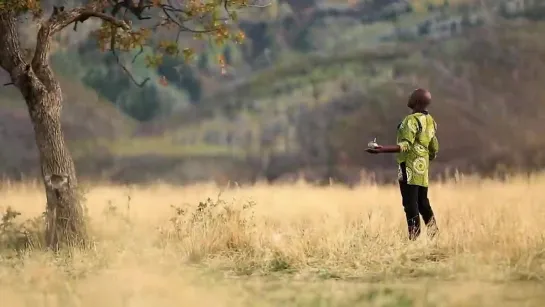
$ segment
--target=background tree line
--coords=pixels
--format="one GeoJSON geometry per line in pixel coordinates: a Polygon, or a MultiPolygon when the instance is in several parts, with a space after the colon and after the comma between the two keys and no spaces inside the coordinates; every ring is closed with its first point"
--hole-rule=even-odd
{"type": "MultiPolygon", "coordinates": [[[[181,183],[212,179],[252,182],[261,178],[272,180],[291,180],[301,173],[312,181],[329,182],[329,178],[352,184],[360,179],[361,171],[376,172],[376,179],[391,180],[391,160],[370,163],[361,153],[369,138],[391,139],[398,119],[404,112],[405,93],[417,84],[432,87],[436,101],[433,111],[438,118],[444,147],[436,168],[437,176],[449,172],[448,168],[487,173],[517,169],[531,169],[544,163],[539,155],[524,156],[511,150],[513,144],[521,144],[534,153],[541,145],[537,132],[541,118],[540,71],[542,47],[538,39],[542,24],[539,6],[533,7],[529,1],[420,1],[409,5],[404,1],[364,1],[348,4],[342,1],[277,1],[257,14],[239,14],[239,23],[246,36],[245,44],[229,42],[219,47],[189,35],[181,37],[180,44],[196,50],[193,61],[165,54],[155,67],[146,67],[146,61],[130,62],[139,49],[123,55],[135,79],[151,79],[143,88],[135,87],[129,76],[118,68],[115,56],[100,51],[97,41],[88,36],[101,24],[91,20],[79,26],[79,31],[64,31],[53,38],[51,63],[63,87],[66,102],[62,116],[68,142],[83,178],[126,182],[142,182],[158,179],[181,183]],[[489,144],[486,151],[477,144],[489,144]]],[[[16,179],[36,176],[38,160],[30,123],[14,88],[5,87],[0,100],[2,104],[0,141],[4,144],[0,152],[6,162],[2,167],[3,176],[16,179]]],[[[155,44],[172,33],[164,30],[150,38],[155,44]]],[[[152,48],[145,48],[141,57],[154,56],[152,48]]]]}

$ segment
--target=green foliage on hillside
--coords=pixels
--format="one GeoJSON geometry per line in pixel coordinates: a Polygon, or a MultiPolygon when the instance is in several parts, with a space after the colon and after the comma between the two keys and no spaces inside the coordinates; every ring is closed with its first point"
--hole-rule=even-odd
{"type": "MultiPolygon", "coordinates": [[[[207,102],[214,100],[235,88],[237,95],[241,84],[262,96],[289,88],[296,88],[309,83],[305,76],[291,78],[277,88],[267,88],[267,82],[259,83],[270,78],[282,78],[282,75],[272,76],[270,71],[259,73],[262,69],[277,65],[288,66],[295,64],[293,68],[305,74],[306,68],[296,64],[311,51],[329,59],[336,54],[378,47],[384,44],[384,39],[394,34],[399,29],[415,26],[427,18],[421,8],[397,9],[401,4],[394,1],[390,4],[373,1],[361,1],[362,6],[352,8],[356,14],[335,2],[327,2],[323,5],[312,1],[302,6],[300,2],[280,1],[262,12],[256,10],[240,16],[242,30],[246,33],[247,41],[243,46],[228,41],[222,46],[206,43],[196,45],[191,36],[183,37],[177,49],[187,46],[197,50],[197,56],[191,64],[179,56],[164,55],[158,67],[149,69],[141,58],[154,57],[150,49],[145,49],[139,60],[132,62],[135,52],[127,54],[121,60],[130,63],[130,69],[136,80],[141,81],[149,77],[151,81],[143,88],[135,88],[130,78],[116,64],[116,59],[110,54],[101,52],[97,41],[91,40],[65,48],[60,48],[53,58],[57,72],[67,78],[81,79],[85,85],[89,86],[130,116],[140,121],[161,120],[168,114],[181,112],[191,105],[209,107],[207,102]],[[316,7],[314,12],[304,17],[297,15],[300,8],[316,7]],[[393,24],[385,12],[392,12],[400,16],[393,24]],[[227,67],[222,70],[218,64],[219,57],[224,59],[227,67]],[[371,21],[361,23],[360,15],[370,17],[371,21]],[[166,79],[167,86],[161,84],[162,77],[166,79]],[[290,5],[291,9],[285,9],[285,5],[290,5]]],[[[319,82],[329,73],[313,72],[312,82],[319,82]]],[[[448,1],[433,2],[434,7],[450,7],[448,1]]],[[[420,0],[412,5],[423,6],[420,0]]],[[[160,40],[156,38],[154,43],[158,44],[160,40]]],[[[284,74],[292,74],[288,69],[284,74]]],[[[253,99],[253,97],[245,97],[241,99],[253,99]]]]}
{"type": "MultiPolygon", "coordinates": [[[[368,138],[391,139],[396,122],[404,113],[403,105],[406,92],[417,86],[431,87],[440,104],[435,111],[442,126],[460,126],[447,118],[455,113],[467,127],[468,143],[443,147],[450,153],[442,155],[443,162],[462,167],[477,163],[479,152],[461,159],[456,153],[457,146],[469,146],[474,142],[493,139],[497,131],[509,131],[509,126],[495,123],[505,121],[500,112],[480,106],[473,111],[462,80],[470,78],[475,86],[473,99],[496,103],[502,111],[508,107],[498,102],[511,96],[503,93],[509,88],[514,74],[518,75],[528,94],[524,101],[532,101],[531,96],[539,97],[538,85],[531,78],[521,77],[523,65],[513,59],[523,53],[537,67],[540,59],[526,54],[540,54],[541,46],[536,33],[542,25],[537,20],[520,27],[515,21],[499,22],[504,17],[528,15],[524,11],[495,16],[495,26],[487,25],[481,4],[439,3],[423,9],[388,6],[386,2],[369,1],[366,5],[349,8],[338,6],[321,7],[306,15],[296,15],[288,10],[267,12],[270,17],[242,16],[241,28],[246,32],[247,42],[242,45],[229,43],[220,47],[213,44],[197,43],[189,37],[180,44],[190,45],[198,52],[191,62],[180,56],[165,55],[156,67],[147,67],[145,60],[131,61],[138,51],[123,56],[136,81],[151,78],[144,87],[138,88],[119,67],[111,55],[103,52],[91,41],[60,48],[53,56],[56,73],[69,82],[67,88],[91,88],[104,104],[90,104],[90,108],[106,110],[104,103],[126,118],[119,122],[126,134],[112,138],[73,138],[71,145],[82,161],[99,152],[96,163],[105,169],[119,162],[129,169],[131,161],[140,161],[149,155],[183,159],[199,157],[234,159],[259,176],[304,168],[337,167],[342,156],[349,159],[353,168],[391,165],[387,159],[371,163],[361,155],[368,138]],[[227,65],[224,69],[217,63],[222,58],[227,65]]],[[[509,109],[520,117],[524,127],[530,127],[538,120],[541,109],[532,105],[532,112],[526,113],[509,109]]],[[[495,140],[489,142],[500,160],[507,147],[495,140]]],[[[459,138],[454,130],[441,128],[447,141],[459,138]]],[[[536,146],[535,135],[526,132],[523,140],[536,146]]],[[[67,108],[64,112],[76,123],[80,115],[67,108]]],[[[3,100],[16,109],[18,105],[10,98],[3,100]]],[[[144,49],[141,59],[152,53],[149,49],[144,49]]]]}

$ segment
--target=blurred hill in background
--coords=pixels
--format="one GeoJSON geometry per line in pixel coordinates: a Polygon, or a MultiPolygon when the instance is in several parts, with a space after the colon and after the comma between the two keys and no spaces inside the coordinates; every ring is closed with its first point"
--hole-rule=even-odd
{"type": "MultiPolygon", "coordinates": [[[[271,181],[290,181],[301,175],[314,182],[340,181],[352,185],[372,173],[379,182],[395,180],[395,164],[392,156],[370,157],[364,153],[367,142],[376,136],[383,143],[393,143],[397,124],[407,111],[405,105],[408,93],[416,87],[428,87],[435,100],[430,110],[439,124],[441,153],[432,170],[436,176],[452,173],[455,169],[487,175],[515,171],[530,171],[545,167],[545,138],[540,135],[545,117],[545,43],[542,38],[545,28],[545,4],[531,0],[465,1],[431,1],[414,5],[402,0],[347,1],[277,0],[270,7],[241,16],[241,27],[248,37],[244,45],[230,44],[220,48],[188,37],[181,40],[181,45],[197,48],[198,56],[191,64],[177,58],[167,58],[155,69],[146,68],[144,61],[136,61],[130,68],[138,79],[152,78],[144,88],[137,88],[117,65],[111,55],[101,52],[88,33],[99,24],[88,24],[77,32],[67,30],[58,36],[52,60],[65,92],[63,123],[81,177],[127,183],[161,180],[183,184],[203,180],[236,181],[242,184],[264,179],[271,181]],[[223,73],[216,63],[219,56],[224,57],[229,67],[223,73]],[[168,82],[165,87],[159,81],[163,76],[168,82]]],[[[4,86],[0,95],[0,173],[11,179],[34,177],[39,171],[31,124],[22,99],[14,89],[4,86]]],[[[0,71],[0,81],[7,81],[5,74],[0,71]]]]}

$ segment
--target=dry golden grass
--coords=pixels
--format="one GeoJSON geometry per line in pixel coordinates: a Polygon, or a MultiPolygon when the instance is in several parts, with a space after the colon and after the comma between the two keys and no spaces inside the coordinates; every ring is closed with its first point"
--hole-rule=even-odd
{"type": "MultiPolygon", "coordinates": [[[[362,186],[352,190],[340,187],[321,188],[299,185],[278,187],[262,186],[224,190],[219,196],[220,189],[213,185],[178,187],[159,185],[140,187],[93,186],[86,195],[94,244],[94,249],[53,255],[35,249],[16,255],[14,250],[0,245],[0,299],[2,306],[351,306],[539,306],[545,299],[545,213],[545,175],[531,178],[514,178],[508,182],[469,179],[443,184],[435,183],[429,192],[442,234],[432,242],[423,236],[418,242],[406,241],[404,216],[397,187],[362,186]],[[198,203],[203,202],[200,213],[195,214],[198,203]]],[[[31,185],[4,186],[0,196],[2,211],[11,206],[28,218],[38,216],[44,208],[44,198],[40,187],[31,185]]]]}

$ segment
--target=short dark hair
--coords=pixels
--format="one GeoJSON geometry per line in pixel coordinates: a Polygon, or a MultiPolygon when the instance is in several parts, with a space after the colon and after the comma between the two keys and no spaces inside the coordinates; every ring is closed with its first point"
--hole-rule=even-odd
{"type": "Polygon", "coordinates": [[[411,94],[409,98],[409,102],[411,102],[411,106],[412,105],[423,107],[426,107],[430,105],[431,101],[430,97],[430,93],[428,90],[421,88],[416,88],[411,94]]]}

